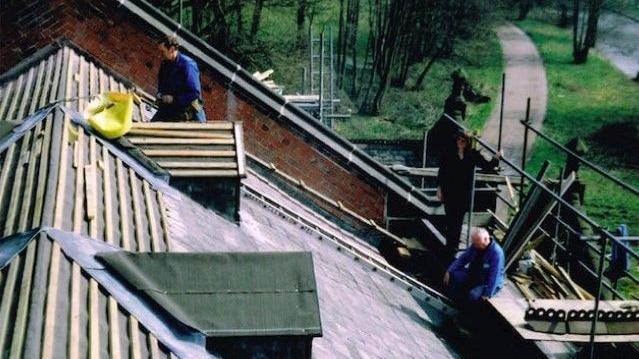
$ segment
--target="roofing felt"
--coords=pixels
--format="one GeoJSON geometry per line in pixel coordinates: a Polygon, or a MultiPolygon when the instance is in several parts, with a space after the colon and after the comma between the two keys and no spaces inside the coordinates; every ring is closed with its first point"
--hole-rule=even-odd
{"type": "MultiPolygon", "coordinates": [[[[246,178],[240,225],[231,223],[155,178],[113,145],[77,128],[69,121],[70,113],[53,107],[40,122],[22,133],[0,153],[0,214],[3,236],[44,225],[76,233],[132,251],[228,252],[267,251],[271,252],[308,251],[313,255],[324,337],[313,340],[313,354],[319,357],[393,357],[456,356],[455,352],[433,327],[447,307],[440,295],[421,285],[387,264],[375,249],[356,237],[331,223],[311,209],[296,201],[266,180],[250,172],[246,178]]],[[[43,349],[63,354],[68,350],[83,356],[90,351],[126,357],[155,350],[154,338],[140,328],[134,315],[122,314],[122,305],[102,290],[51,241],[39,241],[33,250],[28,250],[3,271],[2,279],[0,313],[19,320],[4,321],[2,350],[37,358],[43,349]],[[22,347],[11,344],[18,333],[26,333],[22,347]],[[71,322],[78,312],[80,320],[71,322]]],[[[36,79],[28,90],[24,89],[12,109],[25,115],[54,99],[88,92],[93,79],[113,78],[107,86],[119,86],[114,77],[76,49],[65,46],[30,64],[0,85],[3,94],[9,86],[20,88],[15,81],[29,73],[36,79]],[[74,73],[105,74],[98,76],[78,76],[76,82],[74,73]]],[[[65,104],[73,110],[83,109],[84,102],[77,100],[65,104]]],[[[0,104],[10,102],[2,94],[0,104]]]]}
{"type": "Polygon", "coordinates": [[[138,290],[144,293],[181,322],[211,337],[292,335],[299,336],[321,336],[321,328],[316,287],[311,254],[303,252],[239,253],[137,253],[118,251],[98,255],[111,270],[117,273],[138,290]]]}

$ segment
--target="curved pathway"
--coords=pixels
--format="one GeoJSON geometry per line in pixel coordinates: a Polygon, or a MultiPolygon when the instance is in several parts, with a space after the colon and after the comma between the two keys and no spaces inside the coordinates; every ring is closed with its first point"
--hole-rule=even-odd
{"type": "Polygon", "coordinates": [[[639,73],[639,21],[610,12],[605,12],[599,17],[596,48],[602,55],[608,59],[628,77],[633,78],[639,73]]]}
{"type": "MultiPolygon", "coordinates": [[[[547,90],[546,75],[543,62],[533,42],[522,30],[510,23],[506,23],[496,28],[496,32],[502,47],[506,77],[502,138],[502,149],[505,157],[520,166],[523,146],[524,127],[519,121],[525,119],[526,103],[527,98],[531,97],[531,109],[530,118],[534,127],[540,128],[545,116],[547,100],[547,90]]],[[[494,109],[489,120],[484,127],[482,138],[496,148],[498,143],[501,93],[499,93],[494,109]]],[[[528,149],[529,151],[535,139],[533,135],[529,135],[528,149]]],[[[514,172],[505,165],[506,173],[514,172]]]]}

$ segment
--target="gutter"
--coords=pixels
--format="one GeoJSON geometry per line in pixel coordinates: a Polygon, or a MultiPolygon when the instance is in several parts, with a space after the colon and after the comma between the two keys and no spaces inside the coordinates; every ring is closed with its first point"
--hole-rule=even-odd
{"type": "Polygon", "coordinates": [[[350,142],[319,122],[307,113],[295,105],[286,101],[283,97],[273,92],[253,77],[239,65],[187,30],[153,6],[144,0],[119,1],[120,5],[134,14],[163,34],[176,34],[182,42],[181,47],[207,65],[223,77],[229,80],[229,88],[235,84],[236,88],[264,105],[279,117],[284,117],[299,129],[313,137],[331,149],[337,154],[366,174],[413,205],[426,214],[433,214],[433,209],[427,205],[428,201],[427,197],[407,182],[373,159],[350,142]]]}

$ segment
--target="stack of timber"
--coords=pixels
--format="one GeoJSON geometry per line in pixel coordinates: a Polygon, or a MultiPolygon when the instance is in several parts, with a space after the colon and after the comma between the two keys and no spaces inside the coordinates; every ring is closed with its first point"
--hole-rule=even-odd
{"type": "Polygon", "coordinates": [[[226,122],[191,123],[187,122],[156,122],[144,123],[136,122],[125,138],[142,151],[144,155],[152,159],[163,168],[167,170],[172,177],[246,177],[242,128],[240,123],[226,122]]]}
{"type": "Polygon", "coordinates": [[[252,76],[261,82],[267,87],[274,92],[280,95],[284,94],[283,93],[283,87],[276,84],[274,80],[269,80],[268,78],[272,75],[274,71],[273,69],[270,69],[263,72],[259,72],[259,71],[252,74],[252,76]]]}
{"type": "Polygon", "coordinates": [[[594,297],[584,289],[574,282],[564,268],[560,266],[555,266],[550,263],[537,252],[531,249],[530,253],[532,264],[526,273],[518,272],[510,275],[510,278],[527,300],[540,299],[571,299],[592,300],[594,297]]]}

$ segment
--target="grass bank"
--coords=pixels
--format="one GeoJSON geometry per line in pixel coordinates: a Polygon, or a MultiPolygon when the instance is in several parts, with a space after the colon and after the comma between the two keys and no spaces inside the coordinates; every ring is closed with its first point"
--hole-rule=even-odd
{"type": "MultiPolygon", "coordinates": [[[[443,104],[451,89],[450,73],[460,66],[467,72],[470,82],[483,93],[491,97],[490,103],[475,105],[469,103],[467,116],[468,126],[474,129],[481,129],[488,119],[493,108],[500,88],[501,76],[503,69],[502,51],[496,35],[487,23],[475,32],[473,38],[462,40],[457,44],[454,53],[450,58],[440,60],[433,65],[421,91],[408,91],[403,89],[389,88],[383,102],[383,112],[378,116],[361,116],[355,113],[351,119],[338,122],[335,127],[338,132],[349,138],[396,139],[421,139],[424,131],[431,128],[443,111],[443,104]]],[[[423,66],[423,64],[412,67],[408,83],[414,82],[423,66]]]]}
{"type": "MultiPolygon", "coordinates": [[[[517,23],[535,42],[545,63],[549,88],[547,115],[543,125],[543,131],[563,144],[577,136],[584,138],[589,147],[589,153],[584,156],[604,168],[608,173],[634,186],[639,188],[639,149],[639,86],[628,79],[611,64],[593,51],[585,65],[572,64],[571,32],[539,20],[526,20],[517,23]]],[[[602,225],[612,230],[621,223],[626,223],[630,228],[631,235],[639,235],[639,198],[626,191],[594,172],[582,167],[580,176],[586,185],[585,206],[588,215],[602,225]]],[[[558,169],[564,164],[565,157],[545,141],[537,139],[528,167],[533,174],[545,159],[552,161],[556,177],[558,169]]],[[[626,293],[637,292],[638,288],[625,279],[619,288],[626,293]]],[[[635,274],[639,274],[636,263],[633,267],[635,274]]]]}

